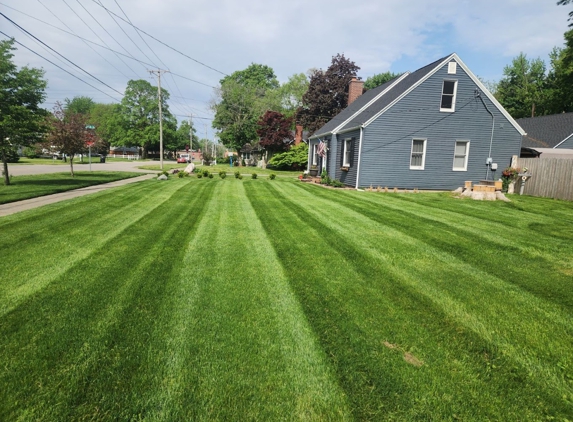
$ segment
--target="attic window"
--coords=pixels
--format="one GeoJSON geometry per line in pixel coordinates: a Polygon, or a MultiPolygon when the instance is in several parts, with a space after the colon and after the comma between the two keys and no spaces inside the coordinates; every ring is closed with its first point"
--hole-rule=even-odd
{"type": "Polygon", "coordinates": [[[451,112],[455,111],[455,103],[457,88],[457,80],[443,80],[443,87],[442,91],[440,111],[451,112]]]}
{"type": "Polygon", "coordinates": [[[457,63],[454,61],[448,63],[448,69],[447,73],[450,74],[456,74],[457,67],[457,63]]]}

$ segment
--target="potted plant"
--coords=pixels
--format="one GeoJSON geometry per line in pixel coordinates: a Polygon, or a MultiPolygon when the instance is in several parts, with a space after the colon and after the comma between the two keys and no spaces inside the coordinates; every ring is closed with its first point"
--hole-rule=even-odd
{"type": "Polygon", "coordinates": [[[310,176],[315,177],[318,175],[318,167],[315,165],[311,165],[310,170],[310,176]]]}

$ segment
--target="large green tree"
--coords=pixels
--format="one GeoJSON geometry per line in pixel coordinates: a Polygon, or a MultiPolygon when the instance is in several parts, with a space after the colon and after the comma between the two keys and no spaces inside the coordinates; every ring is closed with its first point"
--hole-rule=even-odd
{"type": "Polygon", "coordinates": [[[548,110],[547,106],[549,98],[548,88],[546,78],[546,66],[543,60],[539,58],[529,60],[525,53],[521,53],[513,59],[511,64],[505,67],[503,72],[504,76],[499,82],[497,88],[496,97],[508,112],[515,118],[529,117],[547,114],[548,110]]]}
{"type": "Polygon", "coordinates": [[[92,110],[96,104],[93,99],[87,96],[76,96],[71,100],[67,98],[64,100],[65,106],[64,104],[64,109],[66,112],[70,112],[88,115],[92,110]]]}
{"type": "Polygon", "coordinates": [[[259,117],[276,102],[276,96],[267,94],[279,88],[279,83],[271,67],[254,63],[243,70],[235,72],[220,80],[220,86],[217,91],[217,100],[211,105],[215,115],[212,125],[218,131],[218,135],[222,143],[228,148],[239,152],[244,145],[257,139],[257,122],[259,117]]]}
{"type": "Polygon", "coordinates": [[[98,137],[98,141],[95,146],[95,152],[100,154],[107,155],[110,145],[120,146],[125,144],[126,133],[125,122],[121,113],[122,109],[120,104],[110,104],[96,103],[91,109],[89,115],[88,124],[95,126],[95,131],[98,137]]]}
{"type": "Polygon", "coordinates": [[[188,120],[183,120],[177,130],[174,137],[172,138],[172,142],[166,145],[167,149],[174,152],[178,150],[183,150],[189,145],[190,149],[195,150],[199,149],[199,141],[197,136],[195,127],[190,124],[188,120]],[[192,138],[192,144],[190,142],[192,138]]]}
{"type": "Polygon", "coordinates": [[[297,114],[297,121],[299,122],[312,133],[313,133],[341,111],[348,106],[348,94],[349,84],[352,78],[360,68],[352,61],[348,59],[343,55],[338,54],[332,58],[331,64],[326,71],[318,70],[314,70],[310,77],[309,87],[302,100],[303,105],[299,110],[297,114]]]}
{"type": "Polygon", "coordinates": [[[372,76],[367,78],[364,84],[364,89],[367,90],[372,89],[385,83],[401,75],[400,73],[395,73],[388,71],[387,72],[376,74],[372,76]]]}
{"type": "Polygon", "coordinates": [[[8,169],[8,157],[14,154],[15,148],[19,145],[28,145],[40,141],[46,130],[45,119],[48,112],[40,107],[46,96],[45,91],[47,85],[43,70],[33,68],[23,67],[19,70],[12,60],[13,56],[13,40],[0,41],[0,155],[2,160],[4,181],[6,185],[10,184],[8,169]]]}
{"type": "MultiPolygon", "coordinates": [[[[121,102],[121,113],[125,130],[125,144],[131,146],[138,146],[142,148],[143,154],[143,158],[147,158],[149,152],[151,148],[158,148],[159,142],[159,118],[158,95],[157,87],[153,87],[148,81],[142,80],[129,80],[124,96],[121,102]]],[[[169,92],[162,87],[161,92],[163,127],[163,137],[166,144],[170,141],[169,137],[174,137],[176,132],[177,124],[176,118],[170,113],[167,101],[169,98],[169,92]]]]}
{"type": "Polygon", "coordinates": [[[562,48],[554,48],[550,55],[551,69],[548,75],[547,79],[549,90],[549,101],[548,108],[550,113],[573,112],[573,30],[569,30],[564,35],[566,45],[562,48]]]}

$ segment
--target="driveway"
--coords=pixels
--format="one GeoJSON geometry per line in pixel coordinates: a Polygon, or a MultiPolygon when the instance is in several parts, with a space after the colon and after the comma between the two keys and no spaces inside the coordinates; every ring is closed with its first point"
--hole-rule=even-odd
{"type": "MultiPolygon", "coordinates": [[[[12,176],[31,175],[53,173],[69,172],[69,163],[66,165],[48,165],[8,164],[8,170],[12,176]]],[[[116,162],[96,163],[92,162],[91,167],[91,171],[117,171],[134,172],[149,173],[154,171],[138,169],[137,166],[150,165],[159,165],[159,161],[137,161],[116,162]]],[[[78,163],[74,163],[74,171],[89,171],[89,165],[86,161],[84,164],[78,163]]]]}

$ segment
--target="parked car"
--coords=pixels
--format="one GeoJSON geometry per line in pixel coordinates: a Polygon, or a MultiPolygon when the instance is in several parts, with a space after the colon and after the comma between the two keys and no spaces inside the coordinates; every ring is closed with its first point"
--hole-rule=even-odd
{"type": "Polygon", "coordinates": [[[188,154],[179,154],[177,158],[177,163],[189,163],[190,161],[190,155],[188,154]]]}

